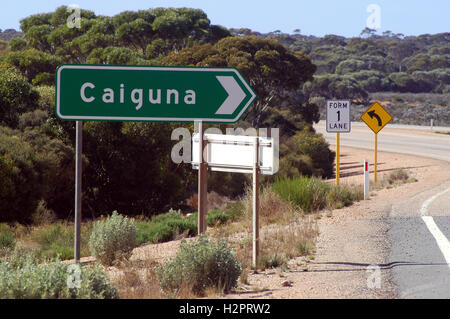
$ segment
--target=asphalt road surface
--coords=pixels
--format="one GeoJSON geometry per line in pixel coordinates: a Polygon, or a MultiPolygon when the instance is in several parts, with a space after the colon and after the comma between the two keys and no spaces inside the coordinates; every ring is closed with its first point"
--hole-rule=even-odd
{"type": "MultiPolygon", "coordinates": [[[[430,187],[392,204],[389,218],[390,228],[387,234],[391,247],[389,262],[385,267],[390,269],[392,273],[392,278],[398,290],[398,298],[444,299],[450,299],[450,178],[444,182],[430,187]]],[[[429,130],[416,130],[412,128],[397,129],[390,127],[386,127],[378,135],[378,150],[389,152],[409,154],[443,160],[450,162],[450,134],[438,134],[429,130]]],[[[374,133],[367,127],[356,125],[352,125],[351,133],[341,133],[340,144],[345,146],[368,149],[374,149],[374,133]]],[[[335,145],[336,141],[336,133],[326,133],[325,124],[315,125],[316,130],[323,135],[330,144],[335,145]]]]}

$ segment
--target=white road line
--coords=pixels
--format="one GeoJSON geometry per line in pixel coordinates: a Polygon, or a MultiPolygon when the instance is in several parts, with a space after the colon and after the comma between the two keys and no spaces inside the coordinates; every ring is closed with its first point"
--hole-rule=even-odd
{"type": "Polygon", "coordinates": [[[447,192],[450,191],[450,188],[446,189],[446,190],[434,195],[425,201],[422,205],[420,211],[422,218],[426,225],[428,229],[435,239],[450,269],[450,242],[438,227],[434,221],[432,216],[428,216],[427,213],[428,206],[430,205],[433,200],[447,192]]]}

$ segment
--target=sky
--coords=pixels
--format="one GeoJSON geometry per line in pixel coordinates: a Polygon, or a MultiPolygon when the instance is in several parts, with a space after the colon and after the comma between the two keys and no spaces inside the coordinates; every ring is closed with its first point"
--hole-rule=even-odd
{"type": "Polygon", "coordinates": [[[450,12],[450,0],[294,0],[140,0],[47,0],[43,1],[27,0],[3,0],[0,6],[0,29],[4,30],[9,28],[20,29],[20,20],[33,14],[51,12],[61,5],[77,5],[83,9],[94,11],[98,15],[112,16],[127,10],[133,11],[158,7],[187,7],[201,9],[206,13],[212,24],[217,24],[229,28],[247,28],[263,33],[279,30],[284,33],[292,33],[296,29],[301,29],[301,34],[320,36],[328,34],[334,34],[347,37],[358,36],[366,26],[376,29],[379,34],[388,30],[406,35],[434,34],[444,32],[450,32],[450,20],[447,16],[450,12]]]}

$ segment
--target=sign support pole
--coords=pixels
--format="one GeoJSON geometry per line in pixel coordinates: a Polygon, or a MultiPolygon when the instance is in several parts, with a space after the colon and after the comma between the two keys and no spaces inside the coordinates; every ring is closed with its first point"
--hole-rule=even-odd
{"type": "Polygon", "coordinates": [[[336,185],[339,185],[340,175],[340,133],[336,133],[336,185]]]}
{"type": "Polygon", "coordinates": [[[377,133],[375,133],[375,145],[374,149],[375,147],[374,162],[374,182],[376,185],[377,181],[377,133]]]}
{"type": "Polygon", "coordinates": [[[82,121],[76,121],[76,147],[75,170],[75,241],[74,245],[75,253],[75,264],[80,262],[81,225],[82,203],[82,141],[82,121]]]}
{"type": "Polygon", "coordinates": [[[256,273],[257,270],[257,263],[259,255],[259,178],[258,174],[259,168],[259,140],[258,135],[255,139],[254,148],[254,154],[253,177],[253,185],[252,222],[253,251],[252,265],[256,273]]]}
{"type": "Polygon", "coordinates": [[[198,234],[203,234],[206,230],[206,222],[207,200],[207,164],[203,156],[207,141],[204,140],[204,127],[202,121],[198,121],[199,133],[199,159],[198,182],[198,234]]]}

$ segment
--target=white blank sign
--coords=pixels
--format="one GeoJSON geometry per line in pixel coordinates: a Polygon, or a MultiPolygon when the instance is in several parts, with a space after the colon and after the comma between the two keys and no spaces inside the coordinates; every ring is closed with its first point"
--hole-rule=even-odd
{"type": "MultiPolygon", "coordinates": [[[[214,171],[219,171],[245,173],[252,173],[254,162],[254,154],[255,136],[233,135],[211,134],[205,134],[205,140],[208,140],[205,159],[210,169],[214,171]]],[[[278,170],[278,145],[274,145],[273,138],[261,137],[257,137],[259,142],[258,157],[259,155],[259,170],[261,174],[272,175],[278,170]]],[[[199,134],[194,132],[192,142],[192,164],[194,169],[198,169],[199,155],[199,134]]]]}

